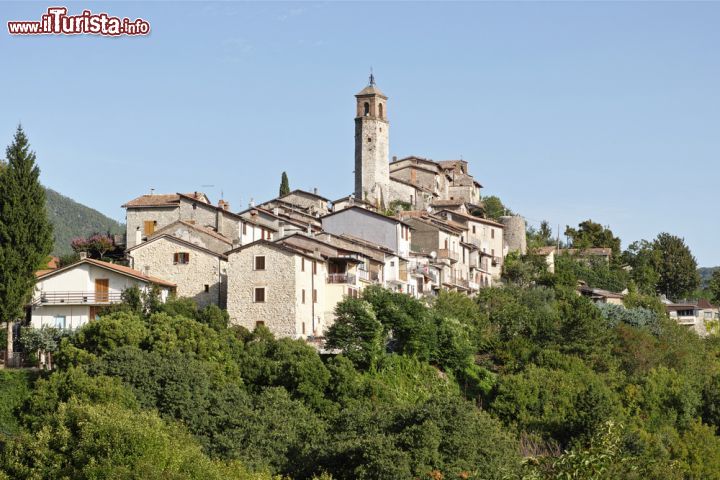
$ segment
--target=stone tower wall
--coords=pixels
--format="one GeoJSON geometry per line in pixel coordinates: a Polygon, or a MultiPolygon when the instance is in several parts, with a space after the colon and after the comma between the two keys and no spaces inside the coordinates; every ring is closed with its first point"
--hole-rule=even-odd
{"type": "Polygon", "coordinates": [[[379,201],[387,203],[390,185],[389,166],[389,122],[369,116],[356,118],[355,122],[355,192],[356,198],[365,199],[374,204],[379,201]]]}
{"type": "Polygon", "coordinates": [[[504,216],[500,217],[500,221],[505,227],[503,230],[504,242],[508,249],[508,252],[519,252],[524,255],[527,251],[526,227],[525,220],[519,214],[514,216],[504,216]]]}

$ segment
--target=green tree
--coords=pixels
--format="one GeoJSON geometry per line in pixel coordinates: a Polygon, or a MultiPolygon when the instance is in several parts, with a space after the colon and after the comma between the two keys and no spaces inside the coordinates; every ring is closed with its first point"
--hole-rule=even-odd
{"type": "Polygon", "coordinates": [[[653,248],[658,254],[656,258],[656,270],[659,276],[657,288],[658,292],[666,295],[670,298],[677,300],[693,292],[698,286],[700,282],[699,275],[697,271],[697,263],[689,248],[681,238],[667,233],[660,233],[653,243],[653,248]]]}
{"type": "Polygon", "coordinates": [[[654,248],[653,243],[646,240],[640,240],[632,243],[622,255],[622,262],[626,265],[630,267],[630,277],[642,294],[649,295],[656,295],[656,289],[660,278],[656,267],[659,265],[661,252],[654,248]]]}
{"type": "Polygon", "coordinates": [[[289,180],[286,172],[284,171],[283,171],[281,179],[281,183],[279,189],[279,196],[281,197],[286,195],[290,193],[291,192],[289,184],[289,180]]]}
{"type": "Polygon", "coordinates": [[[577,229],[567,226],[564,234],[570,238],[573,248],[584,249],[597,247],[606,248],[611,248],[614,256],[620,255],[621,242],[619,237],[615,237],[609,227],[604,227],[600,224],[596,223],[591,220],[587,220],[580,223],[577,229]]]}
{"type": "Polygon", "coordinates": [[[36,157],[22,128],[18,126],[13,142],[6,149],[7,166],[0,171],[0,321],[6,322],[8,339],[8,358],[12,357],[12,323],[22,316],[22,310],[31,295],[35,280],[35,272],[43,266],[53,247],[52,227],[47,217],[45,192],[39,181],[40,171],[35,162],[36,157]]]}
{"type": "Polygon", "coordinates": [[[58,409],[38,432],[25,434],[7,444],[2,460],[3,468],[12,479],[67,478],[86,480],[103,478],[160,480],[165,479],[240,479],[262,478],[249,475],[241,465],[214,461],[204,455],[195,440],[180,427],[168,425],[154,413],[130,410],[114,403],[93,405],[72,401],[60,404],[58,409]]]}
{"type": "Polygon", "coordinates": [[[365,300],[346,298],[335,307],[336,320],[329,329],[326,336],[326,347],[340,349],[347,358],[360,368],[368,368],[375,364],[383,349],[383,326],[378,320],[371,304],[365,300]]]}
{"type": "Polygon", "coordinates": [[[711,294],[711,298],[715,305],[720,304],[720,269],[715,269],[713,273],[708,285],[708,288],[711,294]]]}
{"type": "Polygon", "coordinates": [[[499,197],[495,196],[489,196],[483,198],[482,202],[483,206],[483,212],[485,217],[491,219],[495,220],[499,220],[501,216],[512,215],[512,211],[507,208],[500,199],[499,197]]]}

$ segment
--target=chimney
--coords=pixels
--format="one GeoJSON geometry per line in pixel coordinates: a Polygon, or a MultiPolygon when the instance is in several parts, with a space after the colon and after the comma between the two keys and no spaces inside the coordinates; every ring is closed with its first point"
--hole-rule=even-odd
{"type": "Polygon", "coordinates": [[[281,221],[280,220],[279,225],[278,238],[284,238],[285,236],[285,222],[281,221]]]}
{"type": "Polygon", "coordinates": [[[274,206],[272,211],[275,216],[278,216],[279,214],[279,207],[276,206],[275,208],[274,206]]]}
{"type": "Polygon", "coordinates": [[[155,189],[151,187],[150,190],[150,195],[153,195],[154,193],[154,191],[155,189]]]}
{"type": "Polygon", "coordinates": [[[318,188],[316,187],[313,188],[313,193],[316,195],[318,195],[318,188]]]}
{"type": "Polygon", "coordinates": [[[312,231],[311,233],[311,224],[308,223],[307,226],[307,234],[310,235],[311,235],[312,231]]]}
{"type": "Polygon", "coordinates": [[[397,156],[393,156],[392,159],[393,162],[397,161],[397,156]]]}
{"type": "Polygon", "coordinates": [[[229,202],[226,201],[222,199],[221,198],[218,202],[218,207],[226,211],[229,211],[230,206],[229,202]]]}
{"type": "Polygon", "coordinates": [[[255,207],[255,203],[253,198],[251,198],[249,203],[249,207],[251,208],[255,207]]]}
{"type": "Polygon", "coordinates": [[[79,253],[79,258],[82,260],[87,258],[87,253],[86,251],[82,251],[80,252],[79,253]]]}
{"type": "Polygon", "coordinates": [[[137,226],[135,233],[135,245],[142,243],[142,233],[139,226],[138,228],[137,226]]]}

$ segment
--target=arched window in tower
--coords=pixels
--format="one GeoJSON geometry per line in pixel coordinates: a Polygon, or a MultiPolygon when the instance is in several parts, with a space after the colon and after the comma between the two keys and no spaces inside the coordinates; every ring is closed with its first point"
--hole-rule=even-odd
{"type": "Polygon", "coordinates": [[[364,111],[363,115],[365,116],[369,116],[370,110],[370,104],[367,102],[365,102],[364,105],[364,111]]]}
{"type": "Polygon", "coordinates": [[[383,111],[383,107],[382,103],[379,103],[379,116],[380,118],[384,118],[383,111]]]}

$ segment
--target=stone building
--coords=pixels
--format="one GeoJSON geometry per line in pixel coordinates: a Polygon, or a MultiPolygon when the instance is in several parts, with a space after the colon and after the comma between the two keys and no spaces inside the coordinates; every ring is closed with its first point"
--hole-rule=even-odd
{"type": "MultiPolygon", "coordinates": [[[[131,267],[144,273],[175,283],[177,296],[193,299],[201,308],[211,304],[224,308],[226,304],[227,256],[200,244],[167,233],[151,236],[150,239],[132,247],[126,251],[131,267]]],[[[231,249],[231,243],[225,243],[225,250],[231,249]]]]}
{"type": "Polygon", "coordinates": [[[465,230],[463,241],[477,246],[480,259],[479,275],[476,281],[483,286],[491,286],[493,281],[499,281],[502,271],[503,260],[506,254],[504,242],[504,225],[485,218],[467,214],[460,211],[454,211],[443,209],[438,212],[439,215],[448,220],[456,222],[465,230]]]}
{"type": "Polygon", "coordinates": [[[297,338],[321,336],[333,324],[335,305],[347,296],[356,297],[366,285],[373,283],[364,267],[372,258],[357,250],[344,249],[303,234],[293,234],[274,241],[261,240],[229,251],[228,299],[227,306],[231,322],[251,329],[260,324],[265,325],[276,335],[297,338]]]}
{"type": "Polygon", "coordinates": [[[211,228],[233,242],[239,242],[239,226],[241,218],[230,211],[230,205],[222,199],[217,206],[212,205],[206,195],[200,192],[194,192],[189,194],[178,193],[174,194],[155,194],[143,195],[128,202],[122,206],[126,211],[126,226],[127,248],[131,248],[152,235],[158,230],[177,221],[185,221],[203,227],[211,228]]]}
{"type": "Polygon", "coordinates": [[[389,123],[387,119],[387,98],[375,84],[374,78],[371,74],[369,85],[356,95],[355,140],[355,197],[360,200],[364,200],[379,206],[386,206],[389,201],[389,123]]]}
{"type": "Polygon", "coordinates": [[[227,308],[231,323],[252,329],[259,325],[267,326],[276,336],[298,338],[321,334],[322,328],[321,321],[324,289],[320,287],[324,283],[326,272],[326,262],[320,255],[307,254],[283,244],[266,240],[260,240],[228,251],[228,283],[227,308]]]}

